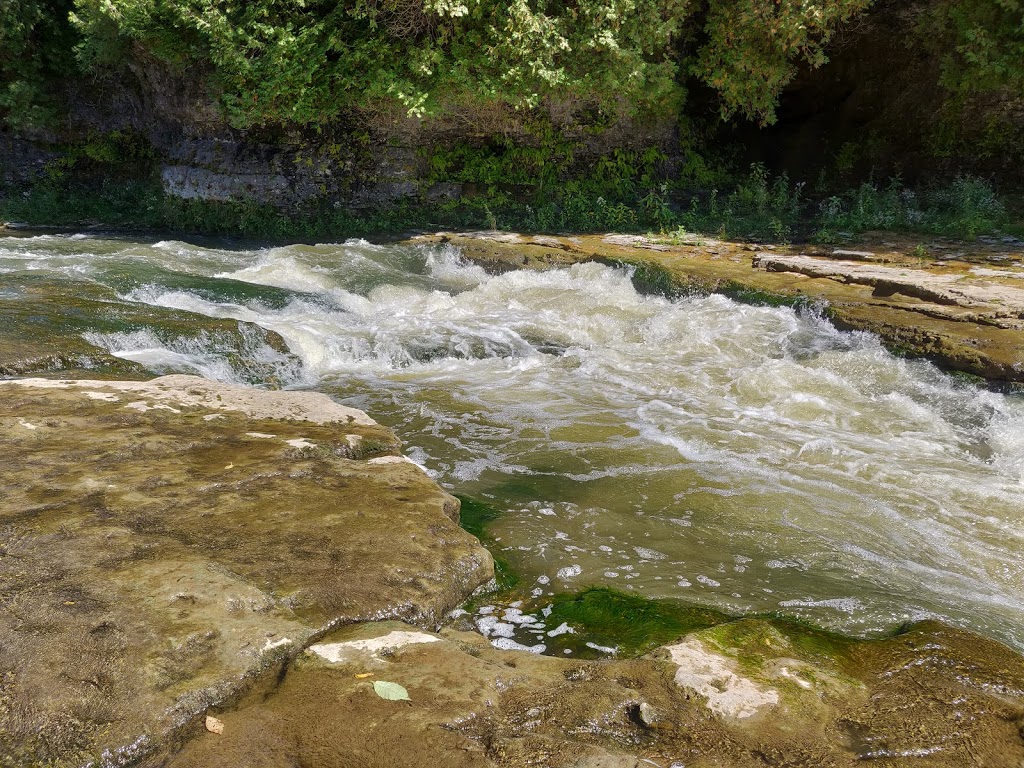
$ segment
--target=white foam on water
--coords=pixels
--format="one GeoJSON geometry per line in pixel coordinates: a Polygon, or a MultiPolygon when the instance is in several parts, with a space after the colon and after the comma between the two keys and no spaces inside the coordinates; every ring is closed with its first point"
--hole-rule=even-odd
{"type": "Polygon", "coordinates": [[[194,336],[159,335],[152,329],[110,333],[88,332],[81,334],[85,340],[119,358],[138,363],[158,373],[186,372],[198,374],[215,381],[238,384],[253,384],[255,378],[269,374],[274,375],[278,384],[295,382],[301,378],[302,373],[291,359],[271,347],[244,327],[240,327],[238,337],[215,337],[203,330],[194,336]]]}
{"type": "Polygon", "coordinates": [[[799,607],[808,608],[830,608],[852,614],[862,607],[860,601],[854,598],[834,598],[830,599],[790,600],[779,601],[780,607],[791,608],[799,607]]]}
{"type": "Polygon", "coordinates": [[[526,645],[505,637],[499,637],[491,640],[491,644],[496,648],[500,650],[510,650],[527,652],[537,654],[543,654],[547,648],[545,644],[541,643],[533,645],[526,645]]]}
{"type": "Polygon", "coordinates": [[[106,334],[88,332],[83,336],[88,342],[104,349],[113,355],[129,361],[136,362],[157,371],[185,371],[198,374],[210,379],[227,383],[243,383],[225,358],[221,355],[207,351],[206,344],[200,339],[178,339],[167,344],[149,329],[131,332],[118,332],[106,334]]]}

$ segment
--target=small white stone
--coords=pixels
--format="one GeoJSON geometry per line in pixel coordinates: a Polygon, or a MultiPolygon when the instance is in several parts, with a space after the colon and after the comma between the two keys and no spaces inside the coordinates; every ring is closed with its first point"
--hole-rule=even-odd
{"type": "Polygon", "coordinates": [[[392,650],[410,645],[438,642],[442,639],[428,633],[404,631],[395,631],[380,637],[362,640],[332,643],[320,643],[310,646],[309,651],[332,663],[339,663],[354,653],[367,653],[375,655],[384,650],[392,650]]]}
{"type": "Polygon", "coordinates": [[[272,641],[268,639],[263,649],[263,653],[269,651],[279,647],[292,644],[292,640],[288,638],[282,638],[276,641],[272,641]]]}
{"type": "Polygon", "coordinates": [[[89,391],[84,392],[89,399],[100,400],[110,402],[118,402],[119,400],[116,394],[107,392],[89,391]]]}
{"type": "Polygon", "coordinates": [[[666,647],[674,663],[679,667],[674,678],[677,685],[693,690],[707,699],[707,707],[719,715],[741,719],[753,716],[764,706],[777,704],[780,700],[777,691],[760,687],[754,681],[736,674],[732,660],[708,650],[700,640],[692,639],[685,642],[666,647]]]}

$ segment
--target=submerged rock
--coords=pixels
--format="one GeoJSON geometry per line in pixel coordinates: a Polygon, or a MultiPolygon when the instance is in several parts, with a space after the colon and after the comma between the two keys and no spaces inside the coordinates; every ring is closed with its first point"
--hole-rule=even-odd
{"type": "Polygon", "coordinates": [[[315,392],[258,392],[183,375],[141,382],[18,380],[0,382],[0,459],[3,465],[4,498],[0,515],[0,765],[115,765],[133,761],[169,739],[203,730],[210,707],[224,706],[264,679],[282,673],[282,664],[321,634],[344,623],[393,617],[430,627],[492,575],[491,558],[478,542],[456,525],[458,504],[411,462],[369,462],[398,452],[396,436],[355,409],[346,408],[315,392]]]}
{"type": "Polygon", "coordinates": [[[128,348],[146,344],[166,349],[175,359],[171,365],[191,369],[188,357],[217,356],[225,359],[225,374],[254,383],[296,378],[300,364],[279,335],[251,323],[212,318],[185,311],[122,301],[113,290],[93,282],[23,274],[5,276],[0,298],[0,376],[37,376],[144,379],[164,370],[151,371],[118,348],[129,341],[128,348]]]}
{"type": "Polygon", "coordinates": [[[301,655],[273,693],[217,715],[227,724],[223,736],[202,734],[175,756],[153,763],[174,768],[203,768],[216,765],[323,768],[338,766],[630,766],[744,767],[885,765],[1016,768],[1024,758],[1024,745],[1018,729],[1024,720],[1024,660],[1000,644],[930,622],[885,640],[853,641],[764,620],[741,620],[696,633],[640,659],[583,662],[496,649],[479,635],[451,630],[429,635],[392,622],[345,629],[301,655]],[[411,702],[384,701],[373,692],[379,680],[402,686],[411,702]],[[344,653],[324,654],[323,647],[344,648],[344,653]]]}

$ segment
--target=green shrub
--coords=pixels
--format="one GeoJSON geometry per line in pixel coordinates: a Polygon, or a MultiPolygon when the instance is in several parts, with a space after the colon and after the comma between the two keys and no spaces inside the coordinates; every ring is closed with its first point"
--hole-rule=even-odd
{"type": "Polygon", "coordinates": [[[831,197],[820,204],[819,226],[827,232],[841,231],[894,230],[940,234],[961,237],[972,237],[980,233],[998,231],[1010,223],[1006,209],[989,182],[976,177],[960,176],[948,185],[931,185],[917,191],[905,187],[899,178],[892,178],[884,188],[872,181],[864,183],[848,195],[831,197]]]}

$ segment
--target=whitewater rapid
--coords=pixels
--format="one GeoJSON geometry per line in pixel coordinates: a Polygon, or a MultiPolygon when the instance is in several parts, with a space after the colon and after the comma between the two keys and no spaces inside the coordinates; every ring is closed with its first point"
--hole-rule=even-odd
{"type": "Polygon", "coordinates": [[[812,311],[746,306],[717,295],[672,300],[638,294],[627,272],[592,263],[548,271],[490,275],[449,248],[375,245],[360,240],[333,245],[256,248],[48,236],[0,240],[0,275],[45,274],[56,280],[103,285],[117,301],[235,320],[281,334],[290,356],[254,341],[240,353],[148,326],[120,332],[86,331],[87,342],[158,372],[185,371],[258,386],[251,371],[273,370],[273,384],[322,390],[396,428],[412,457],[451,490],[487,500],[505,512],[490,528],[497,545],[541,595],[593,584],[710,604],[731,612],[780,611],[846,631],[872,633],[912,619],[936,616],[1024,647],[1024,398],[980,390],[945,375],[925,362],[894,358],[869,334],[840,332],[812,311]]]}

